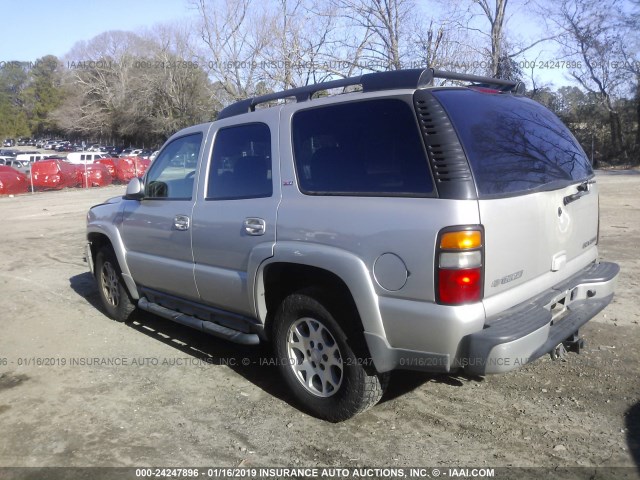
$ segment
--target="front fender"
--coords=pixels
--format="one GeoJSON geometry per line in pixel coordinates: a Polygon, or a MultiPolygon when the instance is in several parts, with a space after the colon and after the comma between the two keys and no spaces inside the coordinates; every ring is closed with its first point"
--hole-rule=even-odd
{"type": "Polygon", "coordinates": [[[131,297],[135,300],[139,299],[138,291],[126,261],[126,249],[122,239],[120,229],[122,225],[124,202],[118,203],[108,203],[99,205],[90,209],[87,220],[87,238],[90,242],[91,236],[96,234],[105,236],[112,246],[122,272],[122,277],[131,297]]]}

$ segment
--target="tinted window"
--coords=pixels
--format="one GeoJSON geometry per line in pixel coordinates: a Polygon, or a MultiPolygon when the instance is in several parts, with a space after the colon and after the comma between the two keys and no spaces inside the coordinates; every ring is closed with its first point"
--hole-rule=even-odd
{"type": "Polygon", "coordinates": [[[256,123],[220,129],[216,135],[209,177],[207,195],[207,199],[229,199],[271,197],[273,190],[272,184],[271,155],[271,139],[269,127],[264,124],[256,123]]]}
{"type": "Polygon", "coordinates": [[[470,90],[442,90],[434,93],[450,116],[467,153],[480,195],[485,197],[515,194],[550,188],[556,188],[584,179],[593,173],[586,155],[571,133],[553,113],[532,100],[510,95],[481,93],[470,90]]]}
{"type": "Polygon", "coordinates": [[[195,174],[203,135],[198,133],[175,139],[164,148],[152,165],[146,177],[145,184],[145,198],[156,198],[188,200],[192,197],[195,174]]]}
{"type": "Polygon", "coordinates": [[[306,193],[360,195],[389,195],[418,196],[429,195],[434,189],[413,108],[399,99],[382,99],[378,100],[347,103],[299,111],[294,115],[292,127],[295,159],[298,178],[301,189],[306,193]]]}

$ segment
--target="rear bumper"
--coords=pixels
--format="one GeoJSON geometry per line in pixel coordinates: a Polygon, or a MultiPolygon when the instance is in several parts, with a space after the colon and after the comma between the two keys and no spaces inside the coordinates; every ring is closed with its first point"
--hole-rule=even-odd
{"type": "MultiPolygon", "coordinates": [[[[398,369],[448,373],[455,370],[464,369],[468,374],[479,375],[506,372],[520,367],[540,357],[573,335],[586,323],[609,304],[612,299],[619,266],[613,263],[593,263],[568,279],[541,294],[494,317],[483,320],[473,306],[448,308],[449,317],[442,317],[441,323],[424,313],[424,304],[417,302],[402,302],[403,309],[396,308],[391,317],[395,322],[388,321],[387,337],[364,331],[369,352],[377,371],[382,372],[398,369]],[[390,335],[399,331],[404,334],[400,337],[419,340],[410,344],[398,342],[390,343],[390,335]],[[429,334],[429,344],[422,347],[425,332],[429,334]],[[407,336],[406,331],[413,332],[412,336],[407,336]],[[427,326],[426,318],[432,320],[427,326]],[[415,317],[415,322],[407,321],[415,317]]],[[[443,307],[438,306],[438,313],[443,313],[443,307]]]]}
{"type": "Polygon", "coordinates": [[[463,350],[467,353],[454,362],[453,367],[463,368],[466,372],[477,375],[508,372],[532,361],[549,352],[560,343],[573,335],[586,323],[609,304],[613,297],[615,283],[620,267],[613,263],[592,264],[572,277],[542,294],[495,317],[487,319],[483,330],[467,336],[463,341],[463,350]]]}

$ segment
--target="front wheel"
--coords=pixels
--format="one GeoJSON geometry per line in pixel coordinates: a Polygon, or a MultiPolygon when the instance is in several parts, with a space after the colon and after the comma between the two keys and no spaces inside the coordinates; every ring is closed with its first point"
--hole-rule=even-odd
{"type": "Polygon", "coordinates": [[[369,357],[362,358],[355,354],[343,329],[326,306],[328,302],[323,300],[323,295],[318,291],[303,291],[288,296],[282,303],[275,317],[273,332],[274,349],[282,375],[301,406],[316,416],[334,422],[343,421],[359,413],[376,404],[382,396],[387,377],[375,373],[369,357]]]}
{"type": "Polygon", "coordinates": [[[100,250],[96,257],[96,276],[98,285],[98,289],[101,301],[108,315],[112,318],[119,321],[124,322],[128,321],[135,308],[134,304],[123,281],[120,267],[113,251],[110,248],[106,247],[100,250]]]}

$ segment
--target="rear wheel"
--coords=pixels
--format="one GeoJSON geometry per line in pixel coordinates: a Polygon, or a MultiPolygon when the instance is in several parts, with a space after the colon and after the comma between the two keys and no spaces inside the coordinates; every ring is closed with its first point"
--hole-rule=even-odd
{"type": "Polygon", "coordinates": [[[319,290],[305,290],[286,297],[276,314],[273,330],[274,347],[280,370],[287,384],[302,407],[318,417],[335,422],[345,420],[376,404],[382,396],[387,376],[374,373],[370,358],[356,355],[352,346],[352,340],[357,341],[356,332],[349,338],[327,306],[326,298],[319,290]]]}
{"type": "Polygon", "coordinates": [[[100,250],[96,257],[96,274],[99,294],[104,308],[109,316],[118,321],[125,322],[129,320],[132,314],[135,309],[135,305],[128,292],[122,278],[122,273],[112,248],[105,247],[100,250]]]}

